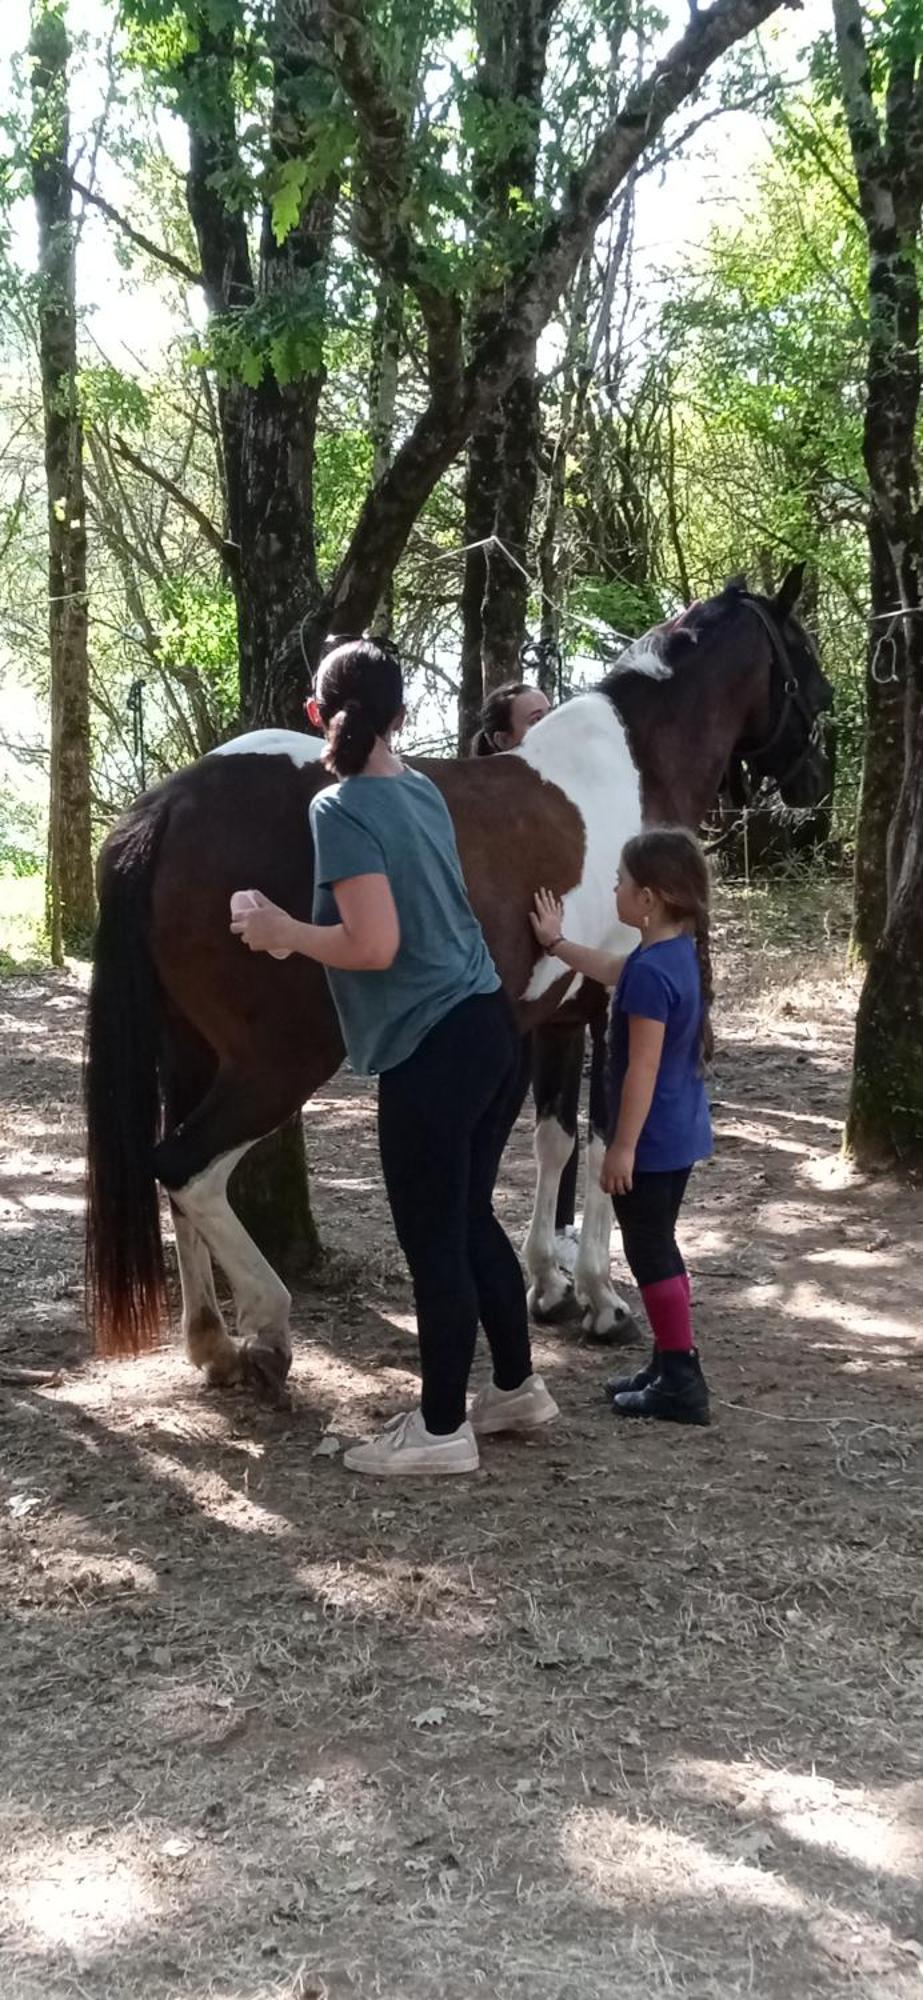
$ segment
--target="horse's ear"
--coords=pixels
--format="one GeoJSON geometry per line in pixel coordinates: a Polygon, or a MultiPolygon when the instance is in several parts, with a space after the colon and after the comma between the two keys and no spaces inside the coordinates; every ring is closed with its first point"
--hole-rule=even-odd
{"type": "Polygon", "coordinates": [[[775,607],[777,614],[784,620],[794,611],[803,590],[807,563],[803,561],[794,565],[787,573],[776,596],[775,607]]]}
{"type": "Polygon", "coordinates": [[[748,580],[745,571],[739,571],[728,578],[724,587],[727,590],[732,590],[746,592],[748,589],[748,580]]]}

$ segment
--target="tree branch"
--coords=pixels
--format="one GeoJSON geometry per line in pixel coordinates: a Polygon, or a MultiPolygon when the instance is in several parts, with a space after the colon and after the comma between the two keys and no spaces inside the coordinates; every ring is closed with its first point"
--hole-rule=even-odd
{"type": "Polygon", "coordinates": [[[185,284],[200,287],[203,283],[202,272],[195,270],[165,247],[156,243],[134,227],[125,216],[99,194],[78,180],[72,174],[68,176],[72,190],[86,202],[95,207],[140,249],[180,277],[185,284]]]}
{"type": "Polygon", "coordinates": [[[202,508],[167,475],[136,453],[121,437],[115,436],[110,440],[110,447],[119,458],[153,483],[171,499],[193,520],[208,543],[224,564],[232,563],[235,553],[234,547],[222,534],[202,508]]]}
{"type": "MultiPolygon", "coordinates": [[[[357,621],[346,629],[362,629],[378,600],[383,580],[400,558],[419,510],[460,449],[516,378],[617,190],[670,116],[695,90],[712,65],[724,52],[778,10],[783,0],[715,0],[707,12],[694,15],[682,37],[626,99],[622,109],[601,132],[582,171],[575,175],[561,212],[543,230],[530,265],[492,331],[478,343],[464,375],[462,394],[447,407],[433,396],[384,478],[366,500],[349,547],[309,628],[308,646],[317,648],[334,617],[357,621]]],[[[344,17],[361,26],[361,0],[319,0],[329,35],[344,17]]]]}

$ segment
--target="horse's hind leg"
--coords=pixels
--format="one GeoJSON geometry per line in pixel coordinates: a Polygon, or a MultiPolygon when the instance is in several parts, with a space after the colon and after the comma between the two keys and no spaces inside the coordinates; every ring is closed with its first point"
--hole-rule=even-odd
{"type": "Polygon", "coordinates": [[[215,1290],[211,1255],[206,1243],[182,1209],[171,1199],[176,1244],[183,1303],[182,1331],[188,1356],[193,1365],[201,1369],[210,1383],[218,1385],[240,1378],[239,1348],[227,1331],[215,1290]]]}
{"type": "MultiPolygon", "coordinates": [[[[227,1330],[215,1290],[211,1256],[207,1245],[175,1200],[171,1203],[182,1297],[182,1331],[188,1357],[215,1384],[234,1378],[240,1367],[237,1346],[227,1330]]],[[[207,1094],[217,1066],[214,1054],[182,1015],[169,1010],[162,1065],[167,1131],[178,1127],[207,1094]]]]}
{"type": "MultiPolygon", "coordinates": [[[[284,1071],[249,1073],[227,1067],[219,1070],[205,1097],[187,1120],[161,1143],[156,1156],[157,1173],[187,1224],[190,1242],[196,1235],[224,1271],[233,1293],[240,1342],[217,1339],[206,1354],[207,1335],[192,1358],[206,1367],[211,1382],[225,1384],[249,1378],[276,1394],[280,1393],[292,1361],[289,1322],[291,1295],[234,1214],[227,1197],[227,1184],[234,1167],[251,1145],[281,1124],[297,1110],[319,1079],[284,1071]]],[[[202,1269],[193,1257],[192,1276],[202,1269]]]]}

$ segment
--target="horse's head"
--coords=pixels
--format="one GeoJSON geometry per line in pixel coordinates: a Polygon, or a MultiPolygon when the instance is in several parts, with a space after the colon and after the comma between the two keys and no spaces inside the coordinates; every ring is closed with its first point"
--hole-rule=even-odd
{"type": "Polygon", "coordinates": [[[805,564],[791,568],[775,598],[749,593],[743,580],[736,580],[727,587],[748,613],[759,621],[768,642],[768,659],[756,674],[753,703],[743,737],[734,748],[754,777],[773,779],[786,806],[813,808],[830,796],[834,772],[828,746],[826,720],[833,705],[833,691],[822,670],[814,644],[794,612],[803,586],[805,564]]]}

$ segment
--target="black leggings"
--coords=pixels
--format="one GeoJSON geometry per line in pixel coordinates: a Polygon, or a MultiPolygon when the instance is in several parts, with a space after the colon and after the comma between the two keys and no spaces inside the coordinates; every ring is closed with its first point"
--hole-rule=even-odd
{"type": "Polygon", "coordinates": [[[612,1195],[613,1205],[621,1233],[626,1260],[639,1289],[685,1272],[685,1265],[675,1238],[676,1224],[692,1168],[671,1171],[634,1173],[632,1191],[626,1195],[612,1195]]]}
{"type": "Polygon", "coordinates": [[[532,1371],[525,1290],[518,1259],[491,1206],[498,1167],[516,1114],[521,1058],[520,1042],[505,995],[499,992],[470,998],[441,1020],[405,1062],[380,1074],[378,1104],[379,1143],[385,1183],[396,1231],[411,1273],[417,1313],[422,1379],[421,1409],[428,1431],[446,1435],[464,1421],[466,1392],[480,1318],[490,1347],[495,1381],[501,1389],[516,1389],[532,1371]]]}

